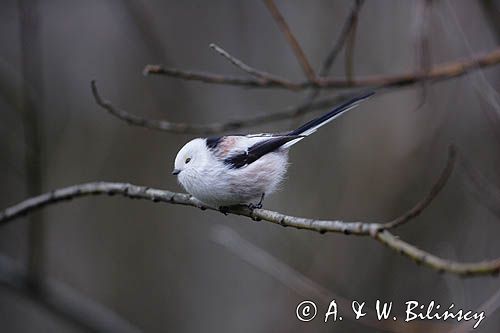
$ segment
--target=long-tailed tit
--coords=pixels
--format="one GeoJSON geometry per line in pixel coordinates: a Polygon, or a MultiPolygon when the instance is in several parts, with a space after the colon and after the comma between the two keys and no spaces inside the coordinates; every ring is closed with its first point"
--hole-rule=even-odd
{"type": "Polygon", "coordinates": [[[205,204],[218,208],[239,204],[247,204],[260,198],[258,205],[249,204],[253,207],[262,207],[262,200],[264,196],[274,192],[284,178],[288,165],[288,151],[292,146],[342,114],[352,109],[375,93],[371,92],[354,98],[338,106],[331,111],[309,122],[290,132],[282,134],[229,135],[225,136],[193,139],[182,147],[175,159],[173,175],[177,175],[179,181],[186,191],[205,204]]]}

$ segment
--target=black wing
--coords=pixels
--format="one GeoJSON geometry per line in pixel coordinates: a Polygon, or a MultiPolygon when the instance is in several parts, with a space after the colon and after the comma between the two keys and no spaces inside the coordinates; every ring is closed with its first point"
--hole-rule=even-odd
{"type": "Polygon", "coordinates": [[[286,136],[272,137],[266,140],[257,143],[248,148],[248,150],[238,154],[230,156],[224,160],[224,163],[228,165],[232,168],[240,168],[246,165],[250,164],[254,162],[264,155],[276,150],[286,143],[293,140],[302,137],[295,135],[286,136]]]}

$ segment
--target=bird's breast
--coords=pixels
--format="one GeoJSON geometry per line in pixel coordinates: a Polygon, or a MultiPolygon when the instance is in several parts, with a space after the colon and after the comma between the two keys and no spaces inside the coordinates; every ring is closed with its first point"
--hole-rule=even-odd
{"type": "Polygon", "coordinates": [[[201,201],[212,206],[225,206],[250,202],[255,199],[260,197],[263,193],[269,194],[275,191],[277,187],[283,179],[288,165],[286,152],[277,152],[267,154],[251,164],[238,168],[232,168],[222,162],[194,170],[184,173],[184,170],[179,176],[179,180],[186,191],[201,201]]]}

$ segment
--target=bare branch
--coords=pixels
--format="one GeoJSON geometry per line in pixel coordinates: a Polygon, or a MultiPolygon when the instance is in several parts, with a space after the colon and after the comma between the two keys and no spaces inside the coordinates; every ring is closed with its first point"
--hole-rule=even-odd
{"type": "Polygon", "coordinates": [[[226,51],[220,47],[213,43],[209,46],[222,56],[230,61],[234,65],[250,75],[265,81],[274,82],[281,85],[286,86],[293,90],[295,86],[293,85],[295,84],[287,80],[271,74],[263,71],[258,70],[246,64],[240,60],[231,55],[226,51]]]}
{"type": "Polygon", "coordinates": [[[187,71],[171,68],[164,67],[161,65],[152,65],[150,64],[145,66],[143,73],[145,75],[155,74],[160,75],[164,75],[185,80],[199,81],[207,83],[229,85],[235,86],[258,87],[267,87],[265,88],[278,87],[293,90],[299,90],[304,88],[293,83],[285,85],[283,82],[272,81],[261,79],[256,79],[228,76],[217,74],[201,72],[187,71]]]}
{"type": "Polygon", "coordinates": [[[343,89],[361,87],[392,88],[408,86],[425,81],[435,81],[451,79],[464,75],[481,68],[491,67],[500,63],[500,47],[490,52],[482,55],[474,56],[468,59],[455,61],[436,65],[423,72],[412,72],[394,75],[376,75],[360,77],[355,80],[348,80],[344,78],[331,77],[317,78],[315,82],[307,81],[296,82],[286,86],[278,82],[252,78],[245,78],[208,73],[185,71],[177,69],[164,67],[161,65],[147,65],[144,70],[144,75],[153,74],[164,75],[187,80],[192,80],[216,84],[264,88],[277,88],[297,90],[313,88],[328,89],[343,89]]]}
{"type": "Polygon", "coordinates": [[[365,0],[356,0],[346,21],[337,40],[328,54],[325,60],[319,73],[320,76],[324,76],[328,75],[329,71],[335,60],[338,55],[344,46],[347,39],[350,34],[351,30],[353,30],[357,24],[359,13],[365,0]]]}
{"type": "Polygon", "coordinates": [[[89,332],[115,332],[138,333],[142,331],[127,321],[111,310],[79,293],[63,283],[50,279],[40,279],[40,275],[34,276],[30,275],[23,269],[18,266],[13,260],[6,256],[0,254],[0,284],[13,290],[30,299],[69,322],[75,324],[89,332]]]}
{"type": "Polygon", "coordinates": [[[383,231],[373,234],[373,238],[379,241],[388,247],[414,260],[416,263],[425,265],[438,271],[451,273],[463,276],[473,276],[493,274],[498,274],[500,270],[500,258],[488,261],[484,261],[472,263],[464,263],[443,259],[420,249],[404,241],[387,231],[383,231]]]}
{"type": "Polygon", "coordinates": [[[312,67],[309,62],[305,54],[297,40],[294,35],[291,31],[283,16],[282,16],[274,2],[274,0],[264,0],[265,4],[287,40],[293,51],[306,76],[310,82],[315,82],[317,78],[312,67]]]}
{"type": "MultiPolygon", "coordinates": [[[[212,231],[211,239],[218,244],[222,246],[246,262],[274,278],[301,296],[321,300],[327,307],[333,298],[336,301],[341,309],[350,308],[352,301],[319,284],[283,262],[266,251],[245,239],[232,229],[226,226],[220,225],[216,225],[212,231]]],[[[363,321],[359,321],[353,312],[347,311],[342,317],[362,325],[384,331],[401,333],[415,331],[413,332],[434,330],[437,331],[446,331],[455,326],[444,323],[409,322],[401,323],[393,321],[388,321],[382,322],[373,317],[366,317],[363,321]]],[[[366,308],[368,313],[375,313],[375,309],[366,308]]]]}
{"type": "MultiPolygon", "coordinates": [[[[43,117],[42,99],[43,75],[39,63],[43,62],[42,41],[40,30],[41,12],[40,4],[36,1],[30,0],[18,0],[20,26],[22,77],[23,82],[22,91],[22,105],[20,114],[22,118],[25,144],[25,153],[24,168],[26,176],[26,188],[28,197],[41,192],[43,181],[42,176],[44,169],[44,160],[43,127],[42,123],[43,117]]],[[[43,275],[46,257],[45,235],[46,227],[43,216],[38,214],[32,216],[28,229],[28,267],[32,275],[43,275]]]]}
{"type": "MultiPolygon", "coordinates": [[[[486,313],[494,313],[500,306],[500,287],[494,294],[488,297],[482,304],[477,307],[477,311],[483,311],[486,313]]],[[[456,328],[449,333],[465,333],[474,331],[473,323],[465,321],[456,328]]]]}
{"type": "MultiPolygon", "coordinates": [[[[354,62],[353,62],[356,37],[357,26],[358,20],[357,11],[353,11],[354,15],[352,16],[352,20],[345,44],[346,44],[345,53],[345,74],[348,81],[352,80],[354,75],[354,62]]],[[[356,0],[354,9],[358,11],[363,2],[363,0],[356,0]]]]}
{"type": "MultiPolygon", "coordinates": [[[[280,112],[239,121],[233,121],[226,123],[199,124],[175,123],[163,120],[152,120],[131,114],[123,110],[115,108],[111,103],[102,99],[99,95],[93,81],[92,90],[96,102],[110,113],[132,125],[176,133],[184,133],[207,134],[220,132],[259,125],[265,123],[296,117],[305,112],[328,106],[339,100],[337,97],[328,97],[313,104],[309,102],[318,96],[316,91],[305,102],[294,108],[288,108],[280,112]]],[[[450,79],[466,74],[471,71],[484,67],[492,66],[500,63],[500,48],[487,54],[469,59],[436,66],[422,73],[415,73],[390,76],[385,76],[359,78],[354,81],[348,81],[337,79],[325,78],[321,86],[314,86],[318,89],[322,88],[337,87],[347,88],[351,86],[370,86],[382,88],[392,88],[402,87],[420,82],[450,79]]],[[[205,82],[224,84],[233,84],[245,86],[264,87],[276,87],[287,88],[278,81],[267,81],[252,79],[244,79],[211,74],[185,72],[174,69],[165,69],[160,66],[154,66],[144,69],[149,73],[161,73],[191,80],[199,80],[205,82]]],[[[300,83],[293,83],[294,87],[301,89],[311,87],[310,81],[300,83]]]]}
{"type": "MultiPolygon", "coordinates": [[[[218,211],[217,208],[206,206],[187,193],[179,193],[124,183],[102,182],[92,182],[83,184],[75,185],[59,189],[34,197],[25,200],[0,212],[0,225],[4,224],[27,213],[31,212],[48,205],[63,201],[86,196],[99,195],[121,195],[133,199],[142,199],[156,202],[160,202],[197,207],[203,210],[208,209],[218,211]]],[[[228,213],[249,217],[255,220],[265,220],[279,225],[311,230],[321,232],[335,232],[350,233],[360,235],[367,235],[371,232],[379,230],[382,226],[376,223],[372,223],[312,220],[305,218],[294,217],[263,209],[256,209],[252,210],[246,206],[235,206],[229,208],[228,213]]]]}
{"type": "Polygon", "coordinates": [[[454,78],[465,74],[471,71],[482,68],[495,65],[500,63],[500,48],[498,48],[484,55],[472,57],[468,59],[437,65],[424,72],[411,73],[388,76],[381,75],[377,76],[369,76],[349,81],[344,79],[326,78],[320,80],[320,86],[330,88],[368,87],[377,87],[381,88],[400,87],[414,84],[423,81],[436,81],[454,78]]]}
{"type": "MultiPolygon", "coordinates": [[[[359,13],[365,0],[355,0],[354,5],[346,21],[343,26],[338,38],[325,58],[321,67],[319,71],[319,76],[324,77],[328,75],[332,65],[343,47],[351,31],[357,24],[359,13]]],[[[310,92],[304,100],[297,108],[295,117],[306,112],[303,111],[308,109],[306,108],[319,96],[320,92],[320,88],[316,87],[310,92]]]]}
{"type": "MultiPolygon", "coordinates": [[[[318,220],[285,215],[278,212],[262,209],[251,209],[246,206],[232,206],[225,213],[249,217],[256,221],[263,220],[275,224],[324,233],[329,232],[370,236],[402,254],[418,262],[440,271],[444,271],[461,275],[477,275],[494,274],[500,272],[500,259],[486,262],[466,264],[442,259],[421,250],[405,242],[388,232],[391,225],[367,222],[348,222],[337,220],[318,220]]],[[[0,225],[38,209],[58,202],[91,195],[121,195],[133,199],[140,199],[196,207],[204,210],[208,209],[218,211],[217,208],[206,206],[190,195],[182,193],[178,193],[124,183],[100,182],[95,182],[66,187],[33,197],[25,200],[0,212],[0,225]]],[[[436,195],[436,191],[431,191],[428,198],[422,201],[427,203],[419,210],[414,208],[406,215],[405,221],[417,217],[436,195]]],[[[453,151],[450,151],[449,159],[454,159],[453,151]]],[[[438,180],[439,184],[443,176],[438,180]]],[[[395,226],[402,224],[396,223],[395,226]]],[[[445,172],[449,169],[445,168],[445,172]]]]}
{"type": "Polygon", "coordinates": [[[414,206],[414,207],[404,214],[398,217],[392,221],[384,224],[384,228],[391,229],[401,225],[409,221],[420,214],[423,210],[427,208],[433,200],[440,192],[446,184],[453,170],[455,164],[456,158],[456,151],[454,147],[450,145],[449,150],[449,157],[446,165],[437,181],[433,186],[430,191],[428,195],[414,206]]]}
{"type": "Polygon", "coordinates": [[[500,190],[491,179],[489,179],[470,162],[462,156],[459,160],[459,164],[462,168],[464,176],[463,178],[467,187],[478,202],[484,206],[493,214],[500,219],[500,190]]]}
{"type": "Polygon", "coordinates": [[[289,107],[283,110],[246,119],[230,121],[225,123],[194,124],[190,123],[176,123],[165,120],[156,120],[144,118],[130,113],[114,106],[111,102],[104,100],[99,93],[95,81],[91,81],[91,87],[93,95],[97,104],[111,114],[119,119],[124,121],[130,125],[139,126],[150,129],[164,131],[174,133],[187,133],[205,135],[261,125],[287,119],[298,117],[297,111],[301,111],[301,113],[305,113],[328,107],[347,99],[350,95],[327,96],[307,105],[296,107],[289,107]]]}
{"type": "MultiPolygon", "coordinates": [[[[424,0],[416,2],[415,29],[415,53],[417,62],[417,66],[422,72],[426,72],[429,68],[431,64],[430,49],[431,45],[429,35],[431,25],[432,1],[434,0],[424,0]]],[[[416,109],[420,109],[425,104],[428,92],[428,81],[423,81],[421,85],[420,97],[420,101],[416,109]]]]}

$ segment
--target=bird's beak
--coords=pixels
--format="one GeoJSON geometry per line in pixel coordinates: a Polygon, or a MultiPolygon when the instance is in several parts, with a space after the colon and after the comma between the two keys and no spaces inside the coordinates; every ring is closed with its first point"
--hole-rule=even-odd
{"type": "Polygon", "coordinates": [[[172,171],[172,175],[178,175],[181,171],[182,170],[175,169],[172,171]]]}

